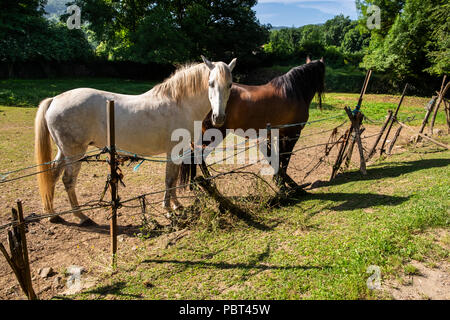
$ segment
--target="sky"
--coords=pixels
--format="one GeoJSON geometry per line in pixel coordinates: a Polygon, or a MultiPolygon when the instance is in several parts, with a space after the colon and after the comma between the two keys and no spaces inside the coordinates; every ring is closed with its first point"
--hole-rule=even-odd
{"type": "Polygon", "coordinates": [[[298,27],[309,24],[316,24],[323,23],[327,20],[341,13],[349,17],[354,21],[357,17],[356,7],[354,0],[330,0],[326,1],[318,0],[259,0],[257,5],[253,8],[256,12],[257,17],[261,23],[265,24],[270,23],[273,27],[277,26],[298,27]]]}

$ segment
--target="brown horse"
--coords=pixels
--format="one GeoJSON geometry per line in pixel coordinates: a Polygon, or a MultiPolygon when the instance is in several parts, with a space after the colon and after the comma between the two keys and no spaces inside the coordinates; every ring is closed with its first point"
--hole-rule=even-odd
{"type": "MultiPolygon", "coordinates": [[[[226,129],[241,129],[245,131],[249,129],[266,129],[268,122],[273,127],[289,124],[299,124],[279,129],[279,137],[280,167],[274,178],[282,189],[286,185],[294,188],[299,186],[286,174],[292,151],[304,126],[300,123],[308,122],[310,104],[315,95],[318,95],[320,107],[321,107],[321,98],[324,91],[325,65],[323,59],[312,61],[307,57],[306,64],[293,68],[285,74],[275,78],[266,84],[257,86],[251,86],[233,83],[226,109],[226,122],[219,129],[225,138],[226,129]]],[[[183,185],[196,175],[196,164],[182,164],[180,181],[183,185]]],[[[202,124],[203,131],[213,127],[208,113],[202,124]]],[[[206,167],[202,158],[201,168],[205,174],[206,167]]],[[[203,142],[204,146],[212,142],[203,142]]]]}

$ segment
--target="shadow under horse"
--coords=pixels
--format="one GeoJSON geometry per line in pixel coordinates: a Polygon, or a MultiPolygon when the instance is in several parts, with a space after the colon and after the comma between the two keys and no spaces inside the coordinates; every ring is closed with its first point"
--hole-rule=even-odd
{"type": "MultiPolygon", "coordinates": [[[[274,127],[293,124],[298,124],[279,128],[279,169],[273,177],[282,190],[287,186],[294,188],[300,187],[287,174],[287,170],[293,149],[299,138],[304,125],[308,120],[311,101],[317,94],[319,101],[319,107],[321,107],[322,95],[324,91],[325,67],[323,59],[312,61],[308,57],[305,64],[293,68],[285,74],[275,78],[266,84],[257,86],[252,86],[233,83],[226,109],[226,119],[223,126],[214,128],[221,131],[224,139],[228,130],[242,129],[238,132],[244,132],[250,129],[258,130],[265,129],[269,123],[274,127]]],[[[182,164],[180,179],[181,184],[186,184],[196,176],[196,162],[201,162],[200,166],[204,175],[211,176],[204,161],[206,157],[202,156],[198,161],[194,161],[194,152],[192,152],[190,164],[186,163],[182,164]]],[[[209,113],[202,123],[202,133],[214,127],[211,122],[209,113]]],[[[217,145],[222,141],[202,141],[203,150],[211,144],[217,145]]]]}

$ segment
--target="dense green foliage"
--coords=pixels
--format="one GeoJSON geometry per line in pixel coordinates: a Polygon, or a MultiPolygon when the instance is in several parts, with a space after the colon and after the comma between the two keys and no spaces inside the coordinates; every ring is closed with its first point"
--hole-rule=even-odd
{"type": "Polygon", "coordinates": [[[110,1],[98,0],[76,0],[75,3],[81,7],[83,15],[83,21],[87,21],[89,28],[94,32],[96,40],[100,43],[97,49],[99,54],[114,59],[142,62],[162,62],[177,63],[195,59],[203,54],[215,59],[227,60],[233,57],[248,58],[265,42],[268,34],[268,27],[259,24],[252,9],[256,2],[255,0],[234,0],[230,1],[218,0],[211,1],[201,0],[194,1],[172,0],[157,1],[145,0],[110,1]]]}
{"type": "MultiPolygon", "coordinates": [[[[346,68],[351,70],[355,67],[374,70],[383,80],[383,84],[379,88],[387,88],[385,92],[400,91],[406,82],[412,84],[416,93],[430,92],[436,84],[435,77],[450,73],[450,27],[449,2],[445,0],[369,0],[365,1],[357,0],[356,4],[360,15],[359,21],[352,21],[342,15],[337,16],[322,25],[309,25],[298,28],[288,28],[271,31],[269,42],[264,46],[265,52],[271,55],[276,64],[285,65],[294,65],[305,58],[307,54],[317,57],[324,56],[328,65],[337,68],[346,68]],[[366,23],[372,14],[369,9],[372,4],[379,7],[381,11],[381,27],[369,30],[366,23]]],[[[333,74],[336,81],[330,81],[336,84],[345,84],[338,87],[332,85],[334,90],[350,87],[354,77],[340,77],[333,74]]]]}
{"type": "Polygon", "coordinates": [[[450,28],[449,3],[445,0],[417,0],[395,1],[373,0],[369,1],[357,1],[364,18],[369,4],[376,4],[382,11],[382,28],[372,30],[370,44],[366,51],[362,66],[391,74],[393,78],[404,79],[417,79],[423,77],[425,72],[438,75],[450,72],[450,47],[449,36],[450,28]]]}
{"type": "Polygon", "coordinates": [[[235,57],[239,57],[238,72],[246,73],[258,67],[293,66],[302,63],[307,55],[315,58],[324,57],[329,70],[340,72],[329,73],[328,82],[330,90],[357,90],[354,83],[364,76],[364,69],[373,69],[380,80],[373,92],[397,92],[401,90],[405,82],[412,84],[420,94],[433,91],[438,82],[436,77],[448,73],[450,69],[450,3],[446,0],[355,0],[360,17],[356,22],[341,14],[320,25],[307,25],[297,28],[275,28],[270,31],[271,25],[260,25],[253,10],[257,0],[20,0],[3,0],[0,5],[0,62],[6,62],[12,71],[12,64],[27,61],[77,61],[98,58],[103,60],[174,64],[198,60],[201,53],[215,60],[227,61],[235,57]],[[81,7],[82,30],[69,30],[65,25],[68,15],[65,11],[66,5],[74,3],[81,7]],[[366,24],[371,15],[370,5],[377,5],[381,10],[381,28],[369,30],[366,24]]]}
{"type": "Polygon", "coordinates": [[[362,49],[367,45],[370,34],[361,29],[356,21],[351,21],[350,18],[343,15],[339,15],[329,20],[322,25],[308,25],[297,28],[289,28],[272,31],[268,42],[264,47],[265,52],[273,56],[274,60],[279,63],[289,64],[297,62],[304,59],[308,55],[318,57],[323,56],[329,65],[340,67],[346,64],[358,65],[362,58],[362,49]]]}
{"type": "Polygon", "coordinates": [[[40,60],[69,61],[83,60],[92,56],[92,49],[87,40],[84,33],[80,30],[69,30],[64,24],[49,21],[43,17],[44,12],[43,7],[47,1],[44,0],[5,0],[0,3],[0,61],[11,62],[21,61],[40,60]]]}

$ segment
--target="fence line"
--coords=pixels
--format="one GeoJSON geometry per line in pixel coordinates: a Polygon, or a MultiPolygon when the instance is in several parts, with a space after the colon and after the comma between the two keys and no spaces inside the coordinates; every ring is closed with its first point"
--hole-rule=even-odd
{"type": "MultiPolygon", "coordinates": [[[[40,215],[33,214],[31,217],[26,217],[24,223],[32,223],[47,218],[64,215],[71,214],[78,211],[94,210],[96,209],[110,207],[112,203],[102,200],[94,200],[81,205],[74,209],[59,212],[40,215]]],[[[146,196],[158,194],[176,189],[185,188],[192,184],[192,182],[186,184],[142,194],[119,202],[120,206],[124,206],[124,204],[146,196]]],[[[108,152],[108,147],[102,149],[98,148],[85,153],[83,158],[71,162],[62,164],[63,167],[81,161],[96,161],[89,158],[97,157],[108,152]],[[94,152],[99,152],[92,155],[85,155],[94,152]]],[[[257,146],[260,142],[266,140],[259,137],[257,142],[250,146],[243,148],[229,156],[207,165],[208,168],[225,161],[257,146]]],[[[206,178],[206,180],[212,180],[225,175],[235,173],[239,170],[252,166],[266,160],[261,158],[260,160],[226,172],[221,172],[216,175],[206,178]]],[[[299,148],[290,152],[280,153],[280,155],[290,154],[294,154],[300,151],[317,147],[322,146],[334,145],[342,143],[344,141],[337,141],[333,143],[329,142],[316,144],[299,148]]],[[[40,166],[64,161],[71,158],[81,156],[84,154],[79,154],[59,160],[54,160],[49,162],[35,165],[28,167],[15,170],[4,173],[7,175],[40,166]]],[[[0,184],[17,180],[48,171],[56,169],[54,167],[41,171],[7,180],[0,181],[0,184]]],[[[128,151],[118,149],[117,152],[125,152],[136,156],[125,159],[132,161],[135,160],[155,161],[153,159],[140,157],[128,151]]],[[[325,130],[305,136],[306,137],[332,131],[347,123],[347,120],[334,128],[325,130]]],[[[0,230],[18,225],[11,222],[0,226],[0,230]]],[[[360,138],[363,140],[378,135],[378,133],[360,138]]],[[[414,120],[414,118],[409,117],[405,120],[408,122],[414,120]]],[[[320,120],[310,122],[308,123],[318,122],[326,119],[318,119],[320,120]]],[[[237,144],[240,145],[246,143],[246,141],[237,144]]],[[[187,196],[190,198],[197,196],[187,196]]],[[[188,154],[186,151],[184,157],[188,154]]],[[[189,150],[189,154],[193,151],[189,150]]]]}

